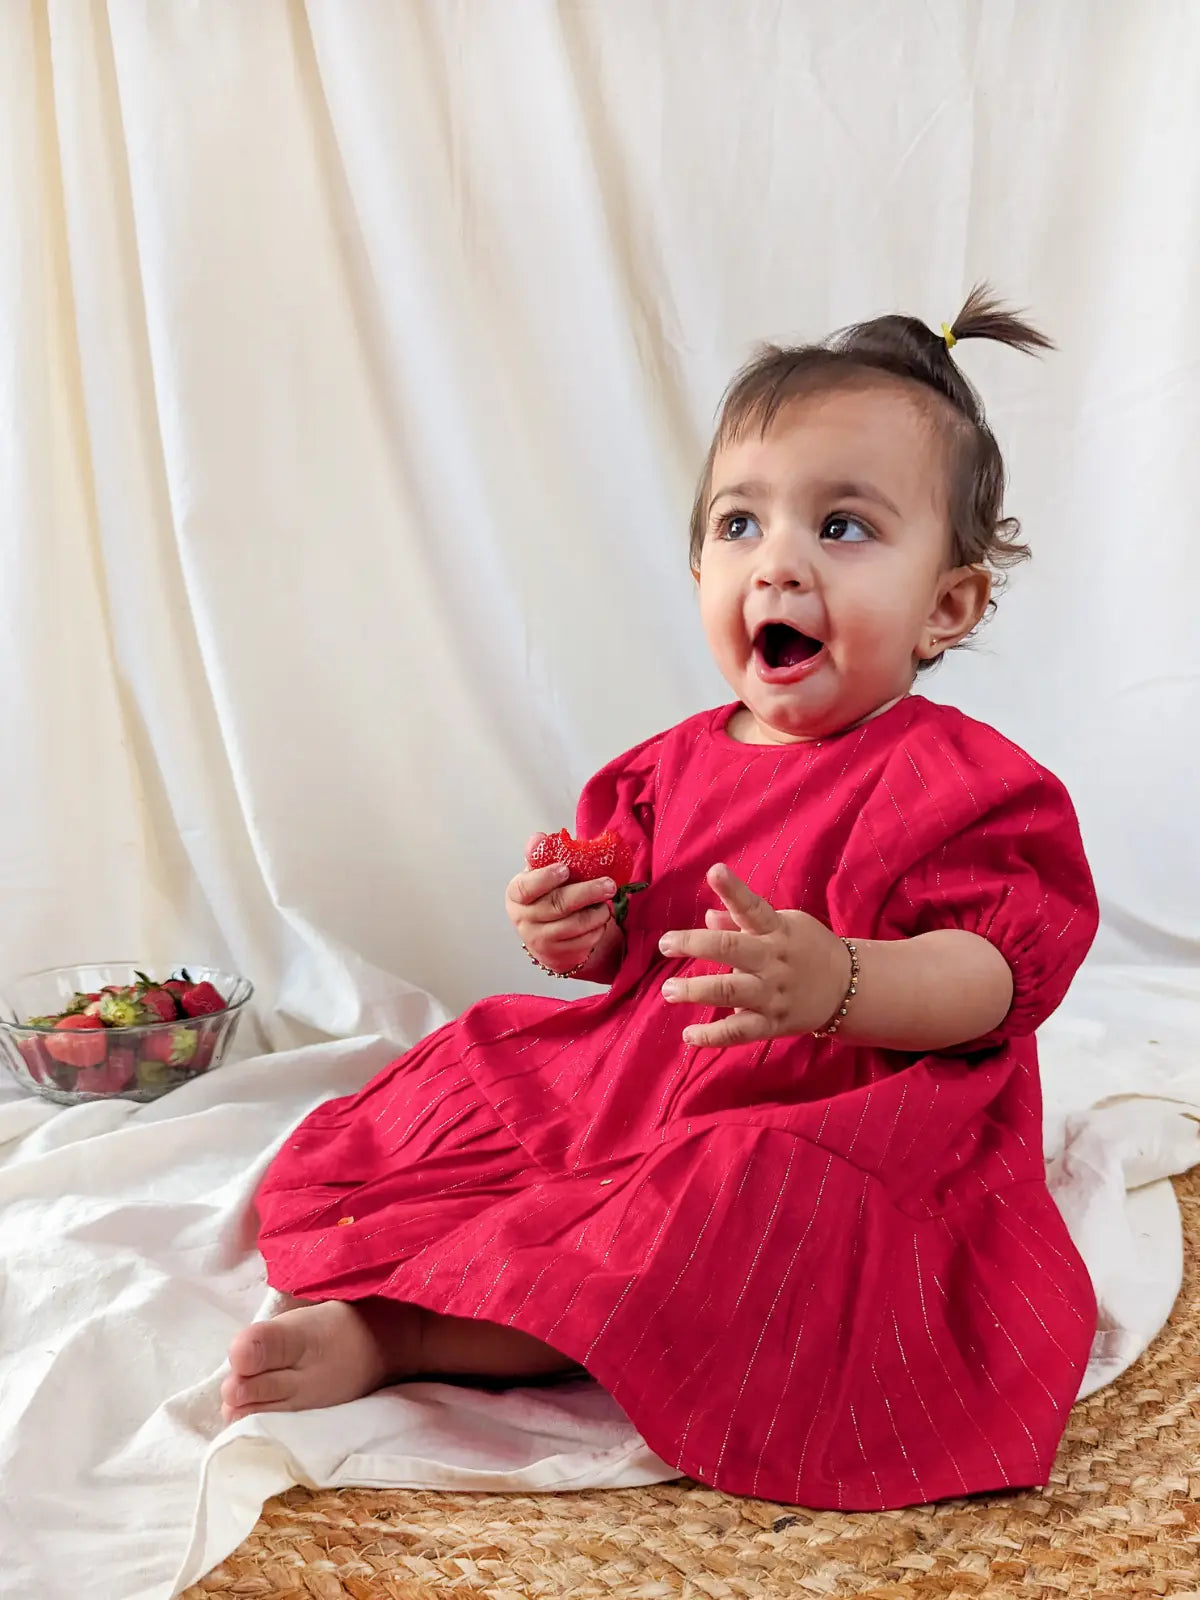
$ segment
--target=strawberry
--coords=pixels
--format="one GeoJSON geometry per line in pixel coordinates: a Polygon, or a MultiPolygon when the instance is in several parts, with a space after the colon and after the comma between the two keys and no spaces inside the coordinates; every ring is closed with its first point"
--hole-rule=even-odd
{"type": "Polygon", "coordinates": [[[226,1004],[220,993],[211,983],[206,981],[186,987],[179,998],[184,1015],[195,1017],[213,1014],[226,1010],[226,1004]]]}
{"type": "Polygon", "coordinates": [[[198,1042],[195,1030],[187,1025],[149,1034],[142,1039],[141,1054],[143,1060],[159,1062],[173,1066],[184,1067],[190,1065],[196,1055],[198,1042]]]}
{"type": "Polygon", "coordinates": [[[165,1090],[173,1087],[184,1080],[184,1075],[179,1069],[155,1060],[142,1058],[136,1062],[136,1080],[138,1089],[165,1090]]]}
{"type": "Polygon", "coordinates": [[[179,1014],[175,995],[164,986],[150,986],[142,989],[139,996],[140,1002],[148,1011],[153,1012],[156,1019],[165,1022],[175,1021],[179,1014]]]}
{"type": "Polygon", "coordinates": [[[612,904],[613,919],[621,926],[627,913],[629,896],[647,887],[646,883],[630,883],[634,865],[634,853],[628,842],[613,830],[606,830],[592,839],[574,839],[565,828],[558,832],[543,836],[529,854],[529,868],[534,869],[565,861],[569,869],[568,883],[584,882],[603,877],[609,877],[618,888],[612,904]]]}
{"type": "Polygon", "coordinates": [[[130,1085],[136,1070],[135,1052],[127,1047],[113,1047],[106,1062],[96,1066],[82,1069],[77,1073],[74,1088],[79,1091],[103,1095],[119,1093],[130,1085]]]}
{"type": "Polygon", "coordinates": [[[62,1015],[71,1015],[84,1013],[88,1007],[100,1000],[100,993],[87,993],[77,992],[73,997],[70,1003],[64,1008],[62,1015]]]}
{"type": "Polygon", "coordinates": [[[104,1024],[99,1018],[82,1015],[70,1015],[62,1018],[45,1041],[46,1049],[55,1061],[80,1069],[97,1067],[105,1060],[107,1049],[104,1024]]]}
{"type": "Polygon", "coordinates": [[[110,1045],[109,1058],[117,1088],[124,1089],[135,1080],[137,1060],[135,1049],[130,1045],[110,1045]]]}
{"type": "Polygon", "coordinates": [[[529,865],[532,870],[562,861],[568,865],[570,872],[568,882],[581,882],[609,876],[619,889],[629,883],[633,868],[633,851],[625,840],[609,829],[592,839],[573,839],[565,828],[556,833],[545,835],[531,851],[529,865]]]}
{"type": "Polygon", "coordinates": [[[159,1020],[156,1013],[148,1011],[142,1004],[137,991],[132,988],[105,991],[102,997],[98,1015],[101,1022],[111,1027],[128,1027],[159,1020]]]}
{"type": "Polygon", "coordinates": [[[19,1040],[19,1047],[30,1075],[35,1081],[45,1084],[53,1082],[53,1062],[46,1050],[44,1041],[40,1037],[33,1036],[19,1040]]]}

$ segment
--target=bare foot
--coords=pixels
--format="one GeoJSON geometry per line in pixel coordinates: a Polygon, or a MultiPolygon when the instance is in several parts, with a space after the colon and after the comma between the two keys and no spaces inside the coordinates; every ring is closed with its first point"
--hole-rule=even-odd
{"type": "Polygon", "coordinates": [[[320,1408],[355,1400],[390,1382],[414,1375],[420,1368],[422,1314],[417,1307],[392,1302],[381,1319],[379,1302],[354,1303],[329,1301],[299,1305],[268,1321],[251,1325],[236,1336],[228,1352],[231,1372],[222,1385],[222,1414],[229,1423],[255,1412],[320,1408]]]}

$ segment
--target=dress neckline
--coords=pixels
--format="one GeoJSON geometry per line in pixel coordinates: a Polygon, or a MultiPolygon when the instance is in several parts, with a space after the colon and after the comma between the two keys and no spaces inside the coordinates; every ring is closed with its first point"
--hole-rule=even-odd
{"type": "Polygon", "coordinates": [[[813,740],[804,740],[791,743],[754,743],[736,739],[728,732],[728,724],[735,712],[743,708],[744,702],[738,701],[716,708],[710,718],[710,734],[716,742],[748,753],[802,751],[813,752],[842,742],[853,734],[870,735],[876,728],[891,727],[897,717],[903,715],[901,727],[906,726],[919,709],[928,704],[923,696],[910,693],[900,699],[886,711],[854,726],[813,740]]]}

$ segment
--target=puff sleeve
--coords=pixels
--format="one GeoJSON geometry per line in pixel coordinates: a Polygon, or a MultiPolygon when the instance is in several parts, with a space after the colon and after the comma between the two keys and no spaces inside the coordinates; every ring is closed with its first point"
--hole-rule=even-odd
{"type": "Polygon", "coordinates": [[[1033,1032],[1057,1009],[1094,938],[1098,923],[1097,900],[1073,805],[1060,781],[1013,748],[998,745],[971,783],[973,804],[952,791],[941,797],[941,811],[951,824],[940,840],[931,840],[894,882],[880,912],[877,937],[913,937],[937,929],[958,927],[990,940],[1004,956],[1013,975],[1014,993],[1010,1012],[996,1030],[971,1045],[978,1050],[1033,1032]]]}
{"type": "Polygon", "coordinates": [[[656,778],[664,735],[658,735],[626,752],[607,764],[588,781],[581,793],[577,808],[575,833],[577,837],[594,837],[608,828],[626,838],[635,851],[634,881],[646,881],[650,877],[654,822],[656,778]]]}

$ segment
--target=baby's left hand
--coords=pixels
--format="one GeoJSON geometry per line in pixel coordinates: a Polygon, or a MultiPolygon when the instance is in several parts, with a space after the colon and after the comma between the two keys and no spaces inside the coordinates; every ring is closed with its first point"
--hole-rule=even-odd
{"type": "Polygon", "coordinates": [[[815,918],[799,910],[777,910],[750,889],[727,867],[718,863],[709,870],[706,878],[726,909],[708,911],[705,930],[671,931],[659,941],[663,954],[714,961],[733,970],[705,977],[669,979],[661,990],[669,1002],[733,1009],[733,1015],[709,1024],[688,1026],[682,1035],[687,1044],[712,1047],[806,1033],[823,1028],[841,1004],[850,979],[850,960],[843,942],[815,918]]]}

